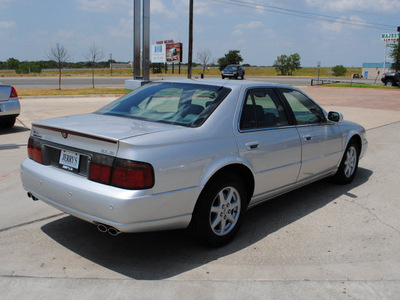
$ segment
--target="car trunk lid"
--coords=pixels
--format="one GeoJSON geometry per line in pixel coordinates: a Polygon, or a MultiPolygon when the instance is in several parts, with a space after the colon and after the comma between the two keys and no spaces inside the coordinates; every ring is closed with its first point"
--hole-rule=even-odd
{"type": "Polygon", "coordinates": [[[11,86],[6,86],[0,85],[0,101],[5,102],[3,101],[8,101],[10,97],[11,90],[11,86]]]}

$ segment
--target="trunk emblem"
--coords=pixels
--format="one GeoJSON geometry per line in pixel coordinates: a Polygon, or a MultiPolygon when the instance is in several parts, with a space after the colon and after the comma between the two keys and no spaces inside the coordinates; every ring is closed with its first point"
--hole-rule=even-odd
{"type": "Polygon", "coordinates": [[[69,138],[68,137],[68,133],[66,132],[61,132],[62,137],[65,139],[69,138]]]}

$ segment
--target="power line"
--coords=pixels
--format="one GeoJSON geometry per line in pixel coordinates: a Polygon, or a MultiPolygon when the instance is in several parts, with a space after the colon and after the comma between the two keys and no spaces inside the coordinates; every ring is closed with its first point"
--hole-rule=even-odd
{"type": "Polygon", "coordinates": [[[252,2],[240,0],[213,0],[213,1],[222,3],[234,6],[238,6],[243,7],[254,9],[261,9],[268,12],[298,17],[317,20],[331,23],[332,21],[339,22],[344,25],[348,25],[360,27],[365,28],[369,28],[381,30],[392,30],[394,26],[385,24],[364,21],[344,18],[308,12],[284,8],[271,5],[268,5],[258,1],[252,1],[252,2]]]}

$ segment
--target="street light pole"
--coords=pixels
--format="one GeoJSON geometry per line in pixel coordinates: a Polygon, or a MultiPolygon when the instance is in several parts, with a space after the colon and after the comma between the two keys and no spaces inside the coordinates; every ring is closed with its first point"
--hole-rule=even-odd
{"type": "Polygon", "coordinates": [[[193,41],[193,0],[189,0],[189,36],[188,63],[188,69],[187,78],[190,79],[191,79],[192,75],[192,61],[193,41]]]}

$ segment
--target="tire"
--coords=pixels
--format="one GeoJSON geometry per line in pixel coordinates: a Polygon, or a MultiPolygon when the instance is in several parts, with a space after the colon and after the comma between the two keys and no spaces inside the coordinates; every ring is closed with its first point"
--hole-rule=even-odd
{"type": "Polygon", "coordinates": [[[343,184],[347,184],[353,181],[358,169],[359,156],[360,150],[358,145],[355,141],[350,141],[346,149],[341,162],[338,170],[335,175],[335,179],[338,183],[343,184]]]}
{"type": "Polygon", "coordinates": [[[238,231],[240,227],[244,213],[247,207],[247,197],[246,190],[242,181],[234,175],[226,175],[220,176],[205,186],[199,198],[194,211],[191,225],[195,235],[203,242],[211,246],[218,247],[226,244],[231,241],[238,231]]]}
{"type": "Polygon", "coordinates": [[[5,117],[1,119],[0,120],[0,127],[5,128],[12,128],[14,126],[16,119],[16,117],[5,117]]]}
{"type": "Polygon", "coordinates": [[[394,86],[394,81],[392,80],[387,80],[385,84],[385,85],[390,87],[393,86],[394,86]]]}
{"type": "Polygon", "coordinates": [[[241,78],[241,80],[244,80],[244,75],[242,75],[241,78]]]}
{"type": "Polygon", "coordinates": [[[234,79],[238,80],[236,79],[238,79],[238,75],[236,75],[238,74],[234,75],[234,79]]]}
{"type": "Polygon", "coordinates": [[[222,79],[226,79],[225,78],[222,74],[222,79]]]}

